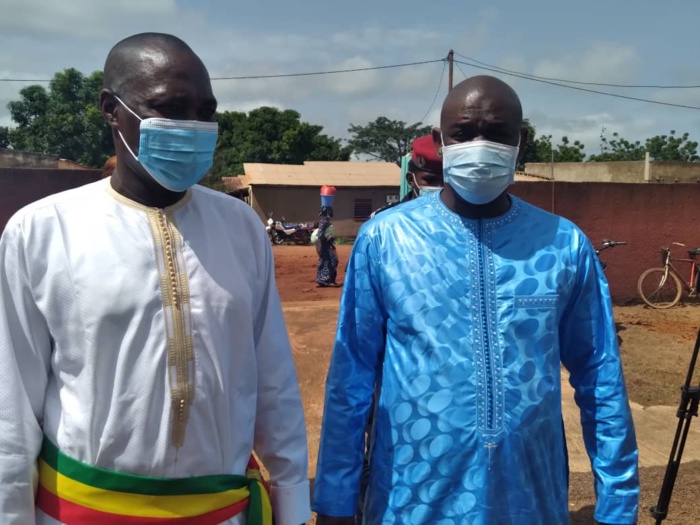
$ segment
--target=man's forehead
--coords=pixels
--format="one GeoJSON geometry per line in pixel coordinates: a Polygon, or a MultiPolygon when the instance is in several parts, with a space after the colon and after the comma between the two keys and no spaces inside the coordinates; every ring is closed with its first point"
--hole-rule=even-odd
{"type": "Polygon", "coordinates": [[[160,50],[149,50],[143,52],[133,63],[131,69],[125,73],[129,79],[128,84],[130,88],[140,90],[147,89],[150,95],[168,93],[178,91],[185,92],[193,85],[197,85],[197,89],[201,89],[204,83],[209,83],[208,74],[204,66],[198,58],[193,54],[167,52],[160,50]]]}
{"type": "Polygon", "coordinates": [[[465,95],[459,99],[457,99],[451,105],[453,110],[460,112],[465,112],[480,113],[491,112],[495,109],[502,109],[507,105],[504,99],[484,92],[480,90],[476,90],[465,93],[465,95]]]}
{"type": "Polygon", "coordinates": [[[136,71],[147,75],[156,74],[163,70],[172,71],[175,73],[182,71],[187,71],[191,74],[197,74],[201,73],[206,74],[206,71],[201,61],[194,53],[172,48],[162,47],[150,47],[137,50],[130,58],[131,65],[136,71]]]}
{"type": "Polygon", "coordinates": [[[494,96],[484,95],[465,97],[465,98],[445,107],[442,115],[446,123],[452,122],[469,121],[474,120],[496,122],[503,122],[511,120],[518,112],[517,108],[510,104],[508,100],[494,96]]]}
{"type": "Polygon", "coordinates": [[[173,49],[169,49],[156,47],[145,47],[135,51],[132,55],[131,58],[135,67],[144,66],[158,66],[173,60],[174,56],[177,52],[173,49]]]}

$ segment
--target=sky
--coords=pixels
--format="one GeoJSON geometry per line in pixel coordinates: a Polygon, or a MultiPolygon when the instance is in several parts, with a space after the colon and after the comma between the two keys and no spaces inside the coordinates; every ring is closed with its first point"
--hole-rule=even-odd
{"type": "MultiPolygon", "coordinates": [[[[120,39],[144,31],[173,33],[187,42],[204,61],[212,77],[281,74],[371,67],[443,59],[450,49],[463,56],[501,68],[532,75],[585,82],[634,85],[700,85],[700,38],[696,37],[700,10],[699,0],[572,1],[550,0],[476,2],[469,0],[376,0],[372,1],[206,0],[0,0],[0,78],[50,79],[55,72],[74,66],[86,74],[102,68],[108,51],[120,39]]],[[[326,133],[347,139],[349,124],[363,125],[379,116],[439,126],[439,110],[449,87],[443,62],[408,67],[318,76],[254,80],[213,80],[220,109],[248,111],[264,104],[299,111],[306,122],[323,125],[326,133]]],[[[510,84],[521,97],[525,114],[540,133],[583,141],[589,154],[598,152],[601,129],[635,141],[674,130],[700,141],[700,111],[626,100],[553,86],[503,74],[495,74],[510,84]]],[[[700,89],[630,89],[579,85],[586,88],[700,108],[700,89]]],[[[6,106],[28,82],[0,82],[0,125],[13,125],[6,106]]],[[[454,72],[455,84],[468,76],[493,73],[457,63],[454,72]]]]}

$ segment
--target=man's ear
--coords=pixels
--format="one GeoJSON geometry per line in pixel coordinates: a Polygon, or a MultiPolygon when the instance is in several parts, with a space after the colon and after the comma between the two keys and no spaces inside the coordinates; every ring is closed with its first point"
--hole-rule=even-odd
{"type": "Polygon", "coordinates": [[[520,142],[518,156],[517,160],[520,162],[525,153],[529,136],[529,131],[527,127],[522,127],[520,133],[520,142]]]}
{"type": "Polygon", "coordinates": [[[408,184],[411,188],[417,189],[417,183],[415,178],[415,174],[414,174],[410,171],[409,170],[406,174],[406,180],[408,184]]]}
{"type": "Polygon", "coordinates": [[[101,89],[99,101],[100,109],[104,119],[111,128],[118,128],[118,118],[116,110],[119,104],[113,92],[108,89],[101,89]]]}

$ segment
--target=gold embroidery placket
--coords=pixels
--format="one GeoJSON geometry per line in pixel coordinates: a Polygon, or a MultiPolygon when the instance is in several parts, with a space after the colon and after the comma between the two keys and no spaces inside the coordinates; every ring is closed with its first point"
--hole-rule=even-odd
{"type": "Polygon", "coordinates": [[[189,286],[182,250],[182,237],[171,214],[161,209],[149,210],[149,221],[156,247],[155,251],[158,264],[166,329],[168,353],[167,357],[171,399],[171,442],[177,449],[184,444],[187,424],[190,413],[190,408],[194,399],[194,348],[192,336],[192,323],[189,286]]]}

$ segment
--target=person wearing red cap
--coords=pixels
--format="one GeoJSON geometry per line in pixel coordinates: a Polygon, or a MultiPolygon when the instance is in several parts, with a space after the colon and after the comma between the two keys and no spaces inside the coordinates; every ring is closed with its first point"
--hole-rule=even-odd
{"type": "Polygon", "coordinates": [[[412,144],[412,157],[409,163],[409,167],[406,178],[411,190],[402,200],[396,203],[388,204],[374,211],[370,216],[370,218],[381,212],[413,199],[424,193],[442,190],[443,183],[442,160],[436,150],[434,141],[432,135],[427,135],[415,139],[412,144]]]}

